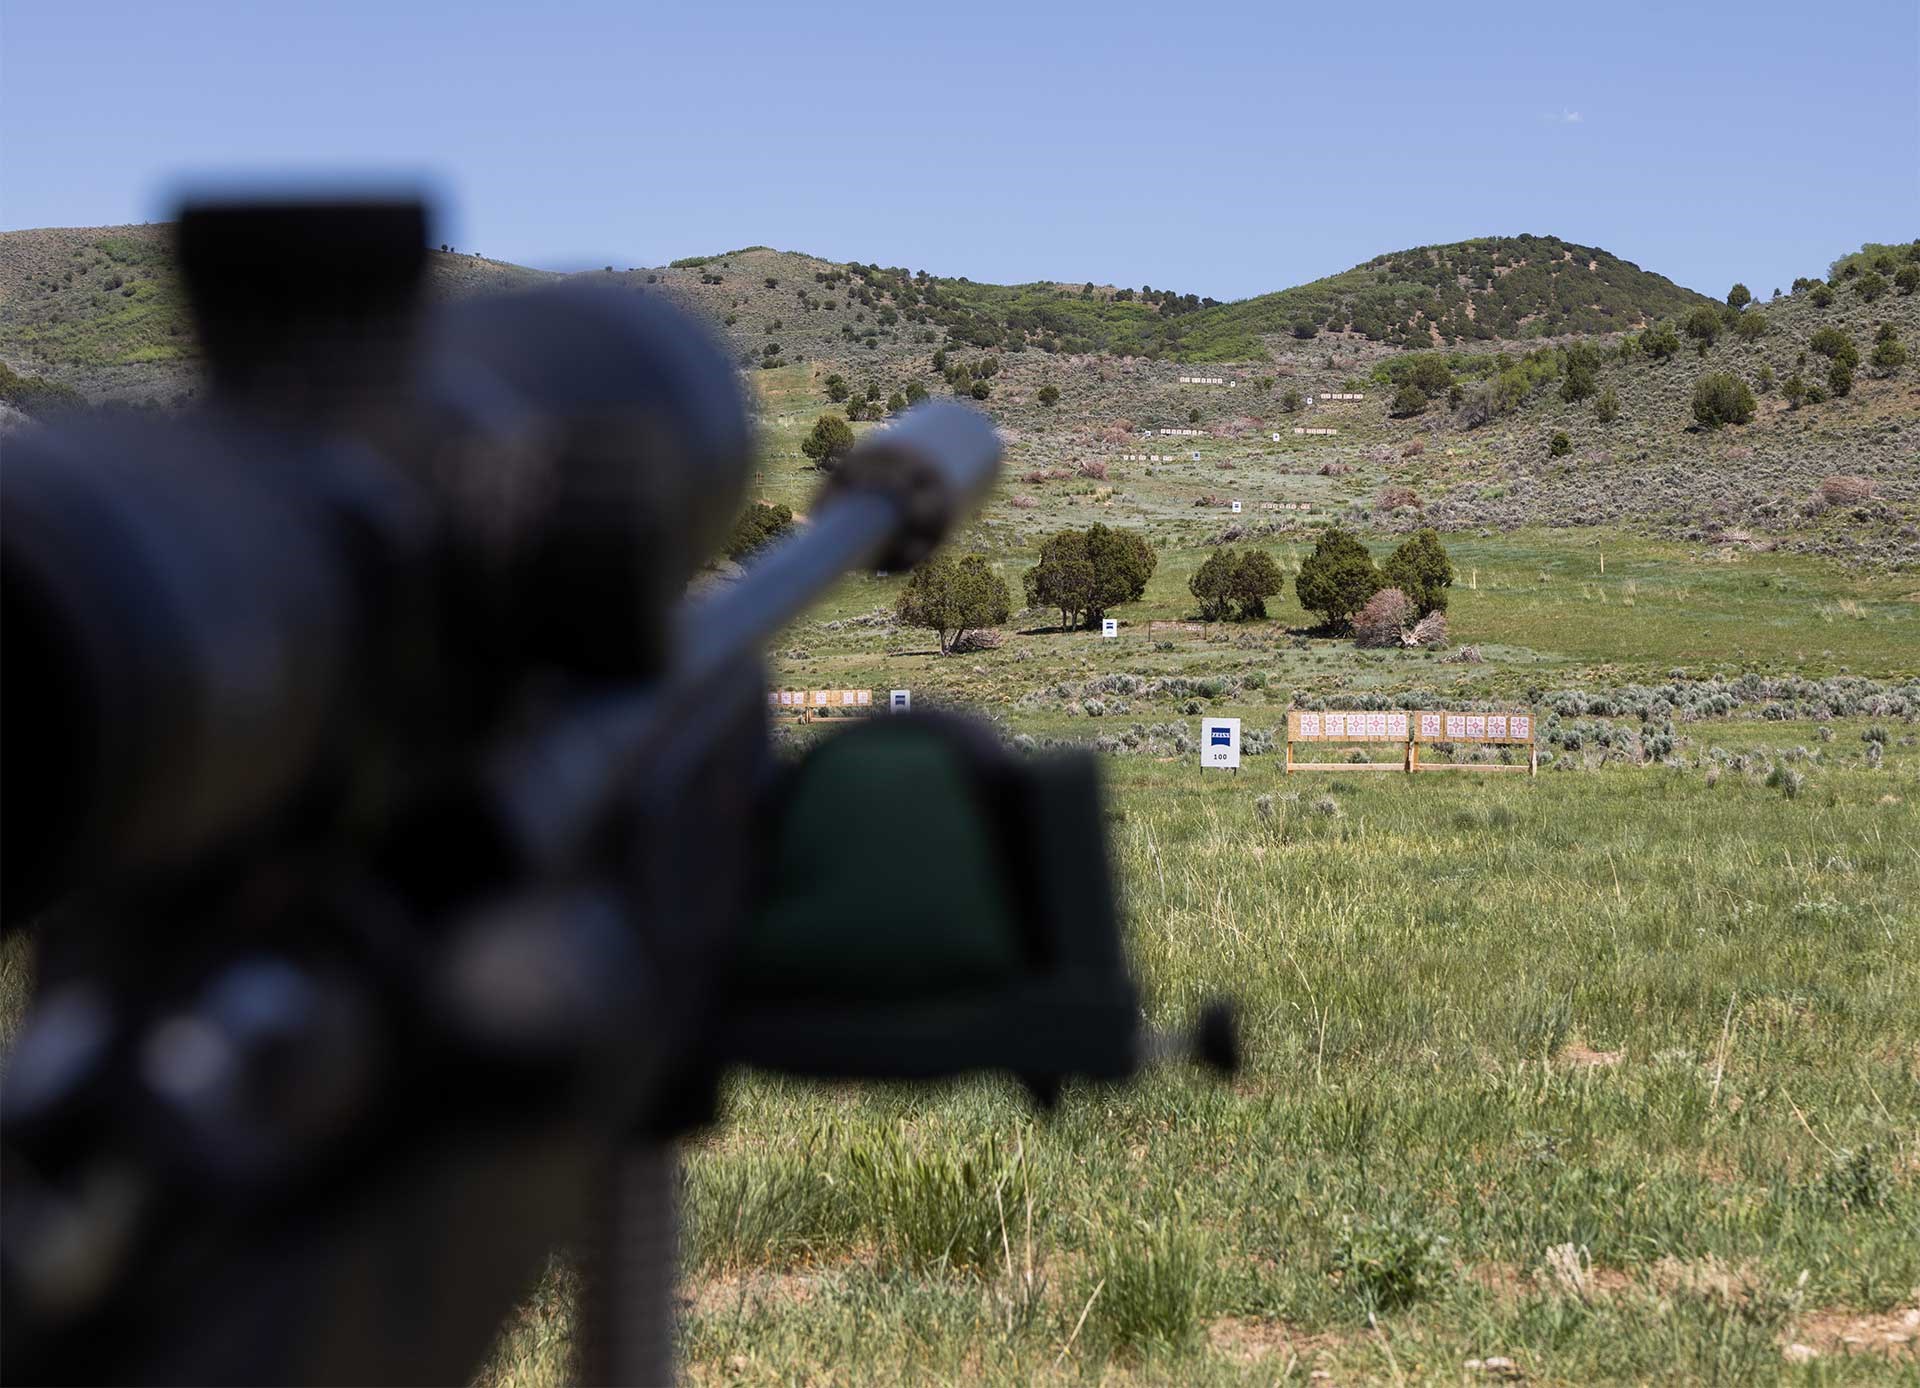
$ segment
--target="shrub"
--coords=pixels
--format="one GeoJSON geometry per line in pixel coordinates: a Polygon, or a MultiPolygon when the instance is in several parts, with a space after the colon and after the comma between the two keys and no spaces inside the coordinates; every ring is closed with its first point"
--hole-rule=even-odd
{"type": "Polygon", "coordinates": [[[1419,497],[1412,489],[1404,486],[1390,486],[1382,489],[1376,496],[1374,503],[1376,509],[1388,512],[1409,507],[1419,507],[1419,497]]]}
{"type": "Polygon", "coordinates": [[[1887,292],[1888,284],[1885,278],[1876,271],[1870,270],[1858,277],[1854,285],[1856,292],[1864,302],[1875,302],[1887,292]]]}
{"type": "Polygon", "coordinates": [[[1813,333],[1809,340],[1810,349],[1834,361],[1843,362],[1851,368],[1858,365],[1859,359],[1858,350],[1844,332],[1834,326],[1824,326],[1813,333]]]}
{"type": "Polygon", "coordinates": [[[1611,385],[1600,392],[1594,403],[1593,410],[1595,420],[1603,424],[1612,422],[1619,416],[1619,399],[1616,391],[1611,385]]]}
{"type": "Polygon", "coordinates": [[[1389,411],[1393,416],[1402,418],[1415,416],[1425,412],[1429,402],[1425,393],[1409,381],[1402,385],[1393,397],[1389,411]]]}
{"type": "Polygon", "coordinates": [[[972,398],[977,401],[985,401],[990,397],[992,388],[988,381],[983,379],[973,381],[969,392],[972,398]]]}
{"type": "Polygon", "coordinates": [[[784,503],[753,503],[737,519],[725,545],[725,553],[736,561],[744,559],[789,529],[793,523],[792,509],[784,503]]]}
{"type": "Polygon", "coordinates": [[[1834,295],[1831,288],[1823,282],[1812,287],[1811,302],[1815,307],[1824,309],[1832,305],[1834,295]]]}
{"type": "Polygon", "coordinates": [[[1597,372],[1599,364],[1599,354],[1591,344],[1577,343],[1568,348],[1564,356],[1561,398],[1568,403],[1577,403],[1592,396],[1597,391],[1597,372]]]}
{"type": "Polygon", "coordinates": [[[1671,323],[1662,323],[1646,329],[1639,337],[1639,351],[1650,359],[1659,362],[1667,361],[1677,354],[1680,346],[1678,337],[1671,323]]]}
{"type": "Polygon", "coordinates": [[[1898,370],[1907,361],[1907,353],[1892,322],[1881,324],[1870,360],[1876,370],[1887,373],[1898,370]]]}
{"type": "Polygon", "coordinates": [[[1042,386],[1037,393],[1037,400],[1044,406],[1051,407],[1057,405],[1061,397],[1061,393],[1057,387],[1051,384],[1042,386]]]}
{"type": "Polygon", "coordinates": [[[1829,389],[1834,397],[1844,397],[1850,393],[1853,382],[1853,370],[1845,361],[1834,361],[1829,368],[1827,379],[1829,389]]]}
{"type": "Polygon", "coordinates": [[[1420,1300],[1441,1285],[1453,1270],[1445,1238],[1418,1222],[1393,1212],[1380,1219],[1348,1219],[1332,1252],[1331,1269],[1338,1278],[1340,1289],[1366,1312],[1393,1310],[1420,1300]]]}
{"type": "Polygon", "coordinates": [[[1703,356],[1718,338],[1722,325],[1722,318],[1719,310],[1709,304],[1697,305],[1687,316],[1683,325],[1686,335],[1694,341],[1699,355],[1703,356]]]}
{"type": "Polygon", "coordinates": [[[1692,414],[1701,425],[1711,430],[1730,423],[1745,424],[1751,419],[1755,408],[1754,397],[1745,383],[1728,372],[1710,372],[1697,379],[1692,401],[1692,414]]]}
{"type": "Polygon", "coordinates": [[[1290,388],[1283,393],[1281,401],[1281,409],[1287,413],[1298,413],[1303,407],[1304,402],[1301,392],[1296,388],[1290,388]]]}
{"type": "Polygon", "coordinates": [[[1415,617],[1412,604],[1398,588],[1388,587],[1377,591],[1351,620],[1357,644],[1363,647],[1388,647],[1400,645],[1402,633],[1408,629],[1415,617]]]}
{"type": "Polygon", "coordinates": [[[800,445],[802,453],[813,461],[815,467],[824,472],[832,472],[853,446],[855,439],[850,423],[841,416],[829,414],[818,417],[812,429],[800,445]]]}
{"type": "Polygon", "coordinates": [[[1564,431],[1556,431],[1549,439],[1548,452],[1551,457],[1564,457],[1571,453],[1572,445],[1569,437],[1564,431]]]}
{"type": "Polygon", "coordinates": [[[918,404],[926,400],[930,394],[922,382],[915,380],[908,383],[904,392],[907,405],[910,406],[918,404]]]}
{"type": "Polygon", "coordinates": [[[1455,383],[1453,375],[1444,357],[1436,353],[1416,353],[1404,359],[1407,364],[1405,382],[1414,386],[1429,398],[1446,393],[1455,383]]]}
{"type": "Polygon", "coordinates": [[[1920,263],[1910,262],[1901,266],[1895,275],[1894,284],[1899,293],[1903,295],[1911,295],[1920,289],[1920,263]]]}
{"type": "Polygon", "coordinates": [[[1420,530],[1396,548],[1381,566],[1382,581],[1400,591],[1412,605],[1414,617],[1445,611],[1448,605],[1448,591],[1454,579],[1454,568],[1436,530],[1428,526],[1420,530]]]}
{"type": "Polygon", "coordinates": [[[1808,397],[1808,385],[1797,370],[1782,385],[1782,395],[1790,409],[1798,410],[1808,397]]]}
{"type": "Polygon", "coordinates": [[[1735,332],[1743,341],[1750,342],[1756,341],[1767,333],[1770,325],[1767,314],[1762,310],[1755,308],[1739,314],[1734,321],[1735,332]]]}
{"type": "Polygon", "coordinates": [[[897,604],[897,616],[902,624],[935,631],[942,653],[950,653],[970,632],[1003,624],[1010,618],[1011,597],[1007,582],[994,572],[984,556],[976,554],[957,559],[939,552],[915,570],[897,604]]]}
{"type": "Polygon", "coordinates": [[[901,392],[895,391],[888,397],[887,406],[889,413],[896,414],[903,412],[907,407],[907,401],[901,392]]]}
{"type": "Polygon", "coordinates": [[[1297,339],[1304,340],[1310,340],[1317,336],[1319,331],[1319,326],[1314,320],[1303,317],[1295,320],[1291,326],[1292,335],[1297,339]]]}
{"type": "Polygon", "coordinates": [[[1360,541],[1336,525],[1323,533],[1311,554],[1303,562],[1294,582],[1301,607],[1320,616],[1328,626],[1346,622],[1382,587],[1384,582],[1369,552],[1360,541]]]}
{"type": "Polygon", "coordinates": [[[1726,300],[1728,306],[1737,310],[1742,309],[1752,301],[1752,295],[1747,286],[1742,283],[1736,282],[1729,291],[1726,300]]]}
{"type": "Polygon", "coordinates": [[[1187,420],[1190,425],[1197,425],[1200,421],[1201,417],[1201,413],[1199,409],[1195,408],[1188,411],[1187,420]]]}

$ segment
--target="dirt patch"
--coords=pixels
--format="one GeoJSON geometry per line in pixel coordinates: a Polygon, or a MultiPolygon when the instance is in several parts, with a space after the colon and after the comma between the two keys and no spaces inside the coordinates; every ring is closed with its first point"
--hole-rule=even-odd
{"type": "Polygon", "coordinates": [[[1800,1363],[1811,1357],[1862,1354],[1886,1357],[1901,1363],[1920,1363],[1920,1307],[1909,1307],[1881,1313],[1865,1313],[1834,1309],[1813,1311],[1800,1316],[1783,1352],[1800,1363]],[[1811,1354],[1791,1352],[1811,1350],[1811,1354]]]}
{"type": "Polygon", "coordinates": [[[756,1271],[697,1280],[686,1284],[677,1298],[682,1315],[693,1317],[717,1314],[752,1313],[763,1308],[805,1304],[811,1301],[835,1274],[830,1270],[812,1270],[783,1272],[756,1271]]]}
{"type": "Polygon", "coordinates": [[[1288,1367],[1282,1373],[1290,1373],[1294,1365],[1319,1364],[1338,1349],[1350,1343],[1352,1338],[1331,1332],[1307,1333],[1283,1322],[1227,1315],[1208,1325],[1207,1338],[1212,1350],[1237,1363],[1250,1364],[1273,1360],[1288,1367]]]}
{"type": "Polygon", "coordinates": [[[1599,1051],[1578,1040],[1572,1040],[1565,1045],[1557,1058],[1560,1064],[1571,1067],[1588,1069],[1611,1068],[1620,1064],[1625,1058],[1625,1051],[1599,1051]]]}
{"type": "Polygon", "coordinates": [[[1618,1268],[1594,1266],[1582,1251],[1569,1244],[1547,1249],[1540,1264],[1530,1268],[1510,1263],[1483,1263],[1466,1266],[1462,1272],[1467,1280],[1485,1288],[1501,1301],[1515,1301],[1545,1292],[1585,1301],[1603,1300],[1627,1292],[1637,1285],[1632,1275],[1618,1268]]]}

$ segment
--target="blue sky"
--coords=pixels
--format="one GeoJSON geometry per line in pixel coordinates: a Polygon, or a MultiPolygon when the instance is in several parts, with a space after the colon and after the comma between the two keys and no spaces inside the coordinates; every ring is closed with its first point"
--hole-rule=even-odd
{"type": "Polygon", "coordinates": [[[1176,4],[716,5],[554,0],[541,4],[238,0],[9,0],[0,16],[0,228],[162,219],[181,180],[216,175],[426,178],[445,208],[438,240],[540,266],[639,265],[754,243],[987,280],[1087,279],[1239,298],[1333,272],[1383,251],[1480,234],[1532,232],[1593,244],[1713,294],[1739,277],[1761,296],[1862,242],[1920,236],[1920,3],[1870,0],[1830,9],[1760,3],[1575,6],[1176,4]]]}

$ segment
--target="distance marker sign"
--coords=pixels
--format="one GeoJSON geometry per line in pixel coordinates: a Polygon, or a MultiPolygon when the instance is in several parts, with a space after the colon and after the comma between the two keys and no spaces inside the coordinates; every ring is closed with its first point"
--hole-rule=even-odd
{"type": "Polygon", "coordinates": [[[1202,767],[1239,770],[1240,762],[1240,720],[1236,718],[1209,718],[1202,719],[1200,759],[1202,767]]]}

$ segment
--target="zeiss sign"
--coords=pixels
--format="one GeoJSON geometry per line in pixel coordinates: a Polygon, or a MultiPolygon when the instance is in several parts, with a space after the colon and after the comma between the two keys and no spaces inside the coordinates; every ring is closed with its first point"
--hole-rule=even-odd
{"type": "Polygon", "coordinates": [[[1229,718],[1204,718],[1202,722],[1200,755],[1202,767],[1239,770],[1240,762],[1240,720],[1229,718]]]}

